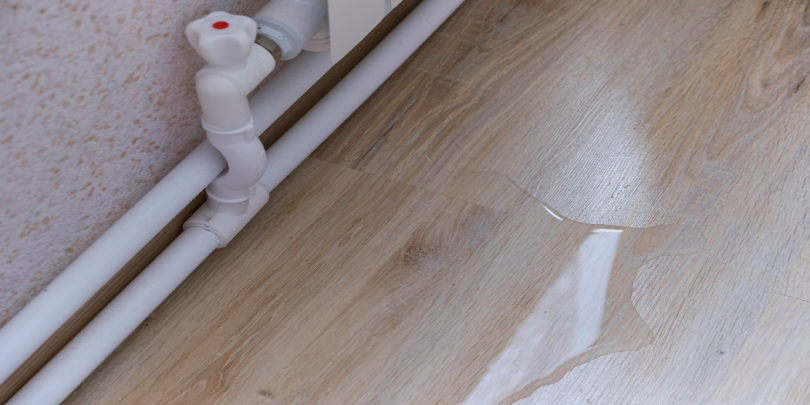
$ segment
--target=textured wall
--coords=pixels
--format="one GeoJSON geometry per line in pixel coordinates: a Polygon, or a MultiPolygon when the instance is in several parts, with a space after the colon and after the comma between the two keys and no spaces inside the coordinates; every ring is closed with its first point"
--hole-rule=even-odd
{"type": "Polygon", "coordinates": [[[202,63],[183,37],[185,24],[214,10],[253,15],[264,1],[160,0],[145,1],[129,0],[85,1],[48,0],[14,1],[0,0],[0,161],[4,165],[0,177],[0,325],[16,313],[203,139],[192,76],[202,63]]]}

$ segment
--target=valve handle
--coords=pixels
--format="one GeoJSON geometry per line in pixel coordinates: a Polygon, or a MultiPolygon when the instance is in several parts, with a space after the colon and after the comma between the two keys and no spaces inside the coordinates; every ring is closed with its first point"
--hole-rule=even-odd
{"type": "Polygon", "coordinates": [[[225,70],[237,70],[243,68],[250,53],[252,45],[256,38],[257,26],[254,20],[248,17],[235,15],[220,11],[215,11],[204,17],[190,23],[186,28],[185,33],[190,43],[201,57],[212,67],[225,70]]]}

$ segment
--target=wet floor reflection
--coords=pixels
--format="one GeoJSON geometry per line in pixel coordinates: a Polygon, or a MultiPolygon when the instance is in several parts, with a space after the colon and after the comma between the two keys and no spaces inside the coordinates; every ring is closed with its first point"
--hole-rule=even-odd
{"type": "Polygon", "coordinates": [[[129,368],[137,356],[147,360],[124,377],[104,371],[94,377],[97,387],[127,380],[128,403],[195,403],[364,404],[509,404],[532,395],[539,387],[559,381],[569,371],[602,355],[644,348],[655,338],[631,302],[638,271],[656,257],[694,253],[704,244],[699,232],[685,225],[665,225],[641,229],[587,224],[566,219],[563,214],[524,191],[507,176],[493,172],[452,173],[438,169],[423,191],[397,182],[355,174],[352,182],[339,181],[347,174],[330,165],[316,165],[311,175],[298,177],[300,188],[288,189],[258,220],[276,230],[267,234],[265,226],[247,230],[262,242],[237,245],[237,251],[212,258],[207,268],[192,277],[189,289],[162,315],[164,320],[142,331],[121,357],[129,368]],[[201,314],[198,306],[216,296],[216,312],[201,314]],[[177,341],[173,325],[186,325],[188,339],[177,341]],[[156,370],[148,359],[167,358],[156,370]],[[158,377],[142,382],[143,369],[158,377]],[[149,331],[164,330],[158,341],[149,331]],[[233,267],[245,273],[233,279],[233,267]]]}
{"type": "MultiPolygon", "coordinates": [[[[463,341],[477,341],[471,353],[456,353],[460,357],[474,357],[495,350],[496,354],[478,372],[464,399],[453,401],[468,405],[509,404],[530,396],[539,388],[559,381],[572,369],[598,357],[617,352],[638,350],[653,342],[654,336],[632,304],[633,285],[640,269],[655,258],[696,253],[704,245],[704,238],[695,228],[684,225],[665,225],[643,228],[594,225],[569,220],[549,205],[529,193],[509,176],[494,171],[470,172],[446,169],[441,156],[429,157],[425,151],[407,148],[383,148],[368,154],[366,159],[374,170],[357,167],[372,172],[379,169],[372,162],[400,162],[401,170],[390,170],[391,179],[503,212],[507,217],[500,225],[499,235],[488,241],[476,255],[480,260],[467,263],[465,273],[455,286],[460,291],[477,291],[479,303],[467,304],[460,302],[447,303],[442,312],[465,305],[470,318],[462,320],[466,332],[453,333],[442,346],[463,341]],[[500,325],[513,320],[519,323],[511,330],[500,325]],[[481,332],[469,333],[473,328],[482,328],[481,332]],[[489,279],[486,285],[478,279],[489,279]]],[[[446,316],[438,312],[437,319],[446,316]]]]}
{"type": "MultiPolygon", "coordinates": [[[[544,203],[530,196],[505,176],[490,172],[458,174],[437,189],[451,196],[498,207],[510,211],[515,228],[510,230],[506,247],[512,244],[521,245],[520,238],[534,233],[538,243],[523,245],[538,252],[533,255],[535,275],[528,278],[540,280],[532,310],[517,328],[508,343],[490,363],[480,379],[462,403],[467,405],[508,404],[529,396],[540,387],[557,382],[577,366],[607,354],[641,349],[653,341],[654,336],[632,304],[633,284],[640,268],[657,257],[696,253],[705,240],[693,226],[667,225],[645,228],[627,228],[586,224],[568,220],[544,203]],[[474,195],[466,190],[479,190],[474,195]]],[[[508,271],[512,269],[492,267],[490,271],[508,271]]]]}
{"type": "Polygon", "coordinates": [[[547,376],[570,359],[580,356],[591,348],[599,339],[606,304],[608,284],[623,230],[617,229],[595,229],[584,241],[570,264],[545,293],[516,333],[511,343],[490,366],[488,371],[464,403],[469,405],[486,404],[497,404],[504,398],[522,389],[527,382],[547,376]]]}

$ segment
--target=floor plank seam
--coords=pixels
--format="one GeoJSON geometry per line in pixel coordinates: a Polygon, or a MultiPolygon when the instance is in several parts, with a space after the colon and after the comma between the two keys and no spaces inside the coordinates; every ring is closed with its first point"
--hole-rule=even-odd
{"type": "MultiPolygon", "coordinates": [[[[494,211],[502,214],[506,214],[510,212],[497,209],[466,200],[456,197],[444,194],[440,192],[422,188],[402,181],[367,172],[352,168],[339,165],[314,157],[310,157],[310,159],[316,160],[328,165],[333,165],[365,175],[368,175],[374,178],[401,184],[405,186],[410,187],[426,192],[435,194],[449,199],[466,203],[478,207],[494,211]]],[[[502,175],[502,173],[496,172],[491,172],[502,175]]],[[[525,193],[529,193],[524,190],[520,188],[525,193]]],[[[530,197],[534,198],[530,193],[530,197]]]]}
{"type": "Polygon", "coordinates": [[[783,293],[776,292],[778,293],[775,294],[781,295],[785,297],[794,299],[805,302],[809,304],[810,304],[810,301],[783,293]]]}
{"type": "MultiPolygon", "coordinates": [[[[496,22],[475,41],[471,45],[468,50],[453,63],[444,70],[444,73],[439,74],[435,72],[429,72],[436,77],[423,88],[427,89],[431,87],[435,82],[451,71],[475,49],[480,45],[482,41],[490,35],[497,25],[501,24],[505,19],[509,17],[514,10],[526,0],[519,1],[505,13],[503,17],[496,22]]],[[[358,160],[357,164],[363,161],[379,142],[384,139],[399,121],[395,121],[379,138],[375,140],[371,147],[365,152],[362,158],[358,160]]],[[[410,104],[407,108],[401,115],[405,115],[422,97],[420,96],[410,104]]],[[[486,16],[482,22],[485,24],[486,16]]],[[[452,40],[456,40],[454,37],[452,40]]]]}

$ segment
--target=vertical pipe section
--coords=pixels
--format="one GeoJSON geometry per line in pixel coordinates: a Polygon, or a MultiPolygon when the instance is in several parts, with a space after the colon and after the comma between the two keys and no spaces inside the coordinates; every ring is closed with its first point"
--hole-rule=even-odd
{"type": "Polygon", "coordinates": [[[424,0],[403,21],[340,82],[281,138],[267,150],[268,166],[260,181],[268,190],[272,190],[307,157],[392,75],[444,22],[463,2],[463,0],[424,0]]]}
{"type": "Polygon", "coordinates": [[[308,52],[304,51],[294,59],[287,62],[276,70],[268,83],[260,88],[250,99],[250,107],[257,133],[262,133],[268,128],[311,87],[333,66],[328,52],[308,52]]]}
{"type": "Polygon", "coordinates": [[[197,227],[187,229],[128,286],[102,312],[7,403],[11,405],[40,405],[59,404],[122,342],[207,257],[217,248],[220,242],[218,237],[212,233],[197,227]]]}

